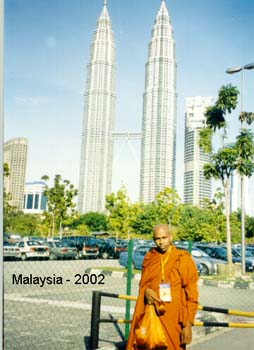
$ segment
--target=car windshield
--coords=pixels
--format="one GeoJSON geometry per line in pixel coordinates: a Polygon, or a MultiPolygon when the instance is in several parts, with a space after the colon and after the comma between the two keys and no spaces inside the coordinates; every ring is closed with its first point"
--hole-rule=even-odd
{"type": "Polygon", "coordinates": [[[59,248],[64,247],[68,247],[68,243],[66,242],[54,242],[56,247],[59,248]]]}
{"type": "Polygon", "coordinates": [[[227,257],[227,253],[226,249],[222,248],[217,249],[215,248],[213,252],[213,256],[218,257],[218,258],[221,257],[225,258],[227,257]]]}
{"type": "Polygon", "coordinates": [[[192,250],[192,256],[197,257],[204,257],[208,258],[207,257],[209,258],[209,255],[201,250],[193,249],[192,250]]]}
{"type": "MultiPolygon", "coordinates": [[[[88,238],[86,242],[85,240],[83,244],[84,245],[96,246],[97,244],[97,240],[94,238],[88,238]]],[[[112,240],[111,241],[112,243],[112,240]]]]}
{"type": "Polygon", "coordinates": [[[249,256],[254,256],[254,249],[250,248],[246,248],[246,253],[249,252],[247,253],[251,255],[249,256]]]}
{"type": "MultiPolygon", "coordinates": [[[[246,249],[245,254],[246,257],[252,257],[252,254],[250,253],[251,252],[246,249]]],[[[237,249],[238,255],[238,256],[242,256],[242,254],[241,249],[237,249]]]]}
{"type": "Polygon", "coordinates": [[[40,243],[36,241],[30,240],[31,241],[27,241],[27,245],[31,246],[35,246],[42,245],[40,243]]]}

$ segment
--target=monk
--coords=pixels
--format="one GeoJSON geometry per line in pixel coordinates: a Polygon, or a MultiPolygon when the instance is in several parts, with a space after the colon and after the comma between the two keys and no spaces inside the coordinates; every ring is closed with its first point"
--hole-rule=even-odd
{"type": "Polygon", "coordinates": [[[131,350],[136,350],[135,331],[139,317],[144,312],[146,304],[153,304],[158,305],[163,301],[165,308],[165,313],[160,317],[168,343],[168,350],[181,350],[186,348],[186,344],[190,343],[192,339],[192,328],[198,304],[198,290],[197,286],[198,278],[198,274],[196,266],[191,256],[187,251],[179,250],[172,244],[173,237],[170,227],[166,224],[159,224],[154,229],[153,237],[156,247],[147,253],[144,259],[140,284],[139,295],[137,300],[132,322],[130,333],[126,349],[131,350]]]}

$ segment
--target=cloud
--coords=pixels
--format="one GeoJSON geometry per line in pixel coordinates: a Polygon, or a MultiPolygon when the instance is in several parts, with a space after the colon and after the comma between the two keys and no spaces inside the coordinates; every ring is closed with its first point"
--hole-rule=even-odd
{"type": "Polygon", "coordinates": [[[50,101],[51,100],[47,97],[40,96],[36,97],[24,96],[15,96],[14,99],[15,103],[21,105],[30,105],[34,106],[45,105],[49,103],[50,101]]]}
{"type": "Polygon", "coordinates": [[[51,36],[49,37],[45,40],[45,42],[47,47],[51,49],[56,47],[56,38],[51,36]]]}

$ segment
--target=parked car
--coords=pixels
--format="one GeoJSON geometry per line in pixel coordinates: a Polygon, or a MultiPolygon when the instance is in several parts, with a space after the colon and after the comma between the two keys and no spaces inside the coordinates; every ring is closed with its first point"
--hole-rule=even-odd
{"type": "MultiPolygon", "coordinates": [[[[251,253],[246,247],[245,250],[245,258],[250,261],[251,261],[253,266],[254,266],[254,257],[251,253]]],[[[238,248],[233,248],[232,251],[234,256],[236,257],[240,257],[242,260],[242,254],[241,247],[236,247],[238,248]]]]}
{"type": "MultiPolygon", "coordinates": [[[[141,271],[143,262],[145,256],[148,252],[149,251],[155,247],[155,244],[154,246],[148,245],[140,245],[142,246],[137,246],[135,250],[133,250],[132,261],[132,265],[134,269],[140,269],[141,271]]],[[[128,263],[128,252],[121,252],[119,258],[119,264],[122,266],[127,267],[128,263]]],[[[194,260],[198,271],[199,275],[202,275],[203,274],[202,269],[202,265],[198,262],[194,260]]]]}
{"type": "Polygon", "coordinates": [[[12,243],[5,241],[4,240],[3,249],[3,256],[4,260],[12,260],[19,259],[20,257],[20,248],[16,245],[12,243]]]}
{"type": "MultiPolygon", "coordinates": [[[[220,263],[225,264],[225,261],[221,259],[212,258],[206,253],[200,249],[196,247],[192,247],[191,254],[194,260],[202,265],[202,275],[208,275],[217,274],[218,270],[217,264],[220,263]]],[[[175,246],[179,249],[188,250],[188,246],[186,245],[177,245],[175,246]]]]}
{"type": "Polygon", "coordinates": [[[254,247],[252,246],[247,246],[246,248],[246,252],[248,252],[253,258],[254,256],[254,247]]]}
{"type": "MultiPolygon", "coordinates": [[[[132,264],[133,268],[138,269],[142,269],[142,266],[144,258],[148,251],[149,251],[154,248],[150,245],[140,245],[133,249],[132,260],[132,264]]],[[[122,266],[127,267],[128,263],[128,251],[123,251],[125,252],[121,252],[119,258],[119,264],[122,266]]]]}
{"type": "Polygon", "coordinates": [[[78,255],[77,250],[77,248],[73,247],[69,247],[67,244],[59,241],[53,241],[53,240],[45,243],[50,249],[50,253],[49,258],[50,260],[65,259],[77,259],[78,255]]]}
{"type": "Polygon", "coordinates": [[[23,261],[33,258],[40,258],[49,259],[50,249],[48,246],[40,244],[38,241],[30,240],[24,240],[18,243],[18,245],[20,251],[19,255],[23,261]]]}
{"type": "Polygon", "coordinates": [[[118,259],[121,252],[129,250],[128,249],[128,240],[120,239],[119,238],[116,242],[116,251],[115,258],[117,258],[118,259]]]}
{"type": "Polygon", "coordinates": [[[99,250],[99,257],[104,259],[115,258],[116,258],[116,247],[117,247],[116,243],[113,239],[105,238],[100,238],[102,239],[97,239],[97,243],[99,250]]]}
{"type": "Polygon", "coordinates": [[[62,238],[61,242],[71,247],[73,247],[77,248],[78,256],[78,258],[88,257],[92,257],[96,258],[99,254],[99,250],[98,245],[96,238],[89,236],[68,236],[62,238]]]}
{"type": "Polygon", "coordinates": [[[83,258],[83,257],[87,258],[91,257],[96,258],[99,256],[99,248],[97,242],[95,238],[87,237],[87,238],[83,243],[83,247],[82,252],[79,253],[79,257],[83,258]]]}
{"type": "MultiPolygon", "coordinates": [[[[227,247],[222,245],[198,245],[200,249],[204,251],[211,257],[212,257],[226,261],[227,261],[227,247]]],[[[241,258],[232,248],[232,259],[233,263],[241,263],[241,258]]],[[[245,262],[246,266],[245,267],[247,272],[253,272],[254,268],[252,261],[249,261],[247,258],[245,262]]]]}

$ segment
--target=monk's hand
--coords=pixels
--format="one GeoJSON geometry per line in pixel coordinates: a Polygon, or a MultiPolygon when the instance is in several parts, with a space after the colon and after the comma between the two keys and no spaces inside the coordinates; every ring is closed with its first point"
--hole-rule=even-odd
{"type": "Polygon", "coordinates": [[[148,304],[154,304],[155,302],[159,302],[159,303],[161,302],[157,295],[157,294],[154,290],[150,288],[146,288],[145,293],[145,297],[147,301],[148,304]]]}
{"type": "Polygon", "coordinates": [[[187,322],[186,326],[182,329],[181,339],[181,343],[184,344],[190,344],[190,343],[192,339],[192,326],[191,322],[187,321],[187,322]]]}

